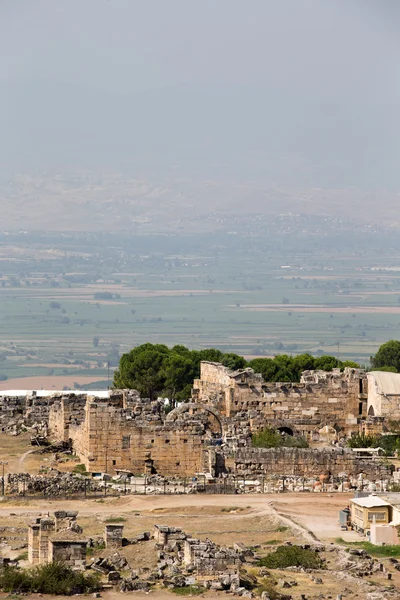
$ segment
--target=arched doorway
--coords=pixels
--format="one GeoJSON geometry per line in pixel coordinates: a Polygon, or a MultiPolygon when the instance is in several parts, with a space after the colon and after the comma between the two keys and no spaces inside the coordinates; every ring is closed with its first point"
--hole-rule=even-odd
{"type": "Polygon", "coordinates": [[[277,428],[277,431],[281,433],[282,434],[292,436],[294,435],[294,432],[290,427],[286,426],[282,426],[277,428]]]}
{"type": "Polygon", "coordinates": [[[371,417],[375,416],[375,414],[374,409],[372,405],[371,404],[368,410],[368,416],[373,416],[371,417]]]}

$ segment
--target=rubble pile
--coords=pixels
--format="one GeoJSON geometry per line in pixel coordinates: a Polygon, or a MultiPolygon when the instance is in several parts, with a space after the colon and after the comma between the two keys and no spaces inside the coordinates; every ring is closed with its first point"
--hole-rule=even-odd
{"type": "Polygon", "coordinates": [[[35,392],[31,392],[29,395],[13,396],[0,396],[0,425],[1,431],[13,435],[17,435],[28,430],[39,433],[46,432],[49,416],[49,407],[52,400],[48,397],[37,397],[35,392]]]}
{"type": "Polygon", "coordinates": [[[100,492],[102,489],[98,483],[93,480],[71,473],[62,473],[56,470],[52,470],[48,475],[31,475],[27,473],[8,474],[6,477],[6,490],[8,495],[30,495],[63,496],[66,494],[79,494],[100,492]]]}
{"type": "Polygon", "coordinates": [[[168,587],[183,586],[189,584],[198,584],[213,590],[229,590],[233,591],[240,586],[239,568],[242,563],[252,556],[252,552],[236,544],[234,548],[220,547],[210,540],[201,541],[188,536],[182,529],[155,525],[153,535],[158,551],[157,577],[163,580],[164,585],[168,587]]]}
{"type": "Polygon", "coordinates": [[[93,561],[90,565],[92,569],[105,574],[116,571],[122,571],[130,569],[128,562],[125,557],[121,556],[119,552],[115,552],[112,554],[104,558],[99,558],[93,561]]]}

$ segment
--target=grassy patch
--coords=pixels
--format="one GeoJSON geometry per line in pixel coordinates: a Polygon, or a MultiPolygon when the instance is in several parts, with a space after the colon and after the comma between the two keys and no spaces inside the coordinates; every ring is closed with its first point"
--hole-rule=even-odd
{"type": "Polygon", "coordinates": [[[93,592],[99,590],[100,586],[98,577],[93,575],[87,575],[82,572],[76,572],[61,564],[57,563],[50,563],[27,570],[23,570],[13,567],[7,567],[0,573],[0,589],[5,592],[14,593],[39,593],[55,595],[69,595],[93,592]]]}
{"type": "Polygon", "coordinates": [[[73,469],[73,473],[77,473],[88,476],[89,475],[84,464],[76,464],[73,469]]]}
{"type": "Polygon", "coordinates": [[[281,540],[272,539],[272,540],[267,541],[263,543],[264,547],[266,545],[277,545],[281,543],[281,540]]]}
{"type": "Polygon", "coordinates": [[[272,553],[260,559],[258,565],[262,567],[277,569],[282,569],[294,566],[315,569],[319,569],[323,568],[323,562],[319,554],[312,550],[308,549],[304,549],[298,546],[280,546],[272,553]]]}
{"type": "Polygon", "coordinates": [[[281,533],[285,532],[289,530],[289,527],[287,526],[280,525],[282,526],[278,526],[275,531],[277,532],[281,532],[281,533]]]}
{"type": "Polygon", "coordinates": [[[258,580],[258,584],[255,591],[260,597],[263,592],[266,592],[271,600],[280,600],[281,594],[277,591],[276,586],[276,581],[269,578],[262,578],[258,580]]]}
{"type": "Polygon", "coordinates": [[[191,586],[174,587],[171,591],[176,594],[182,596],[186,597],[187,596],[199,595],[204,593],[205,589],[201,587],[190,585],[191,586]]]}
{"type": "Polygon", "coordinates": [[[302,436],[283,435],[274,429],[266,428],[252,435],[252,443],[253,447],[266,448],[291,447],[294,448],[308,448],[308,443],[302,436]]]}
{"type": "Polygon", "coordinates": [[[122,516],[118,517],[112,518],[114,517],[109,517],[103,521],[105,522],[103,523],[110,523],[108,524],[115,523],[121,523],[126,522],[127,519],[125,517],[122,516]]]}
{"type": "Polygon", "coordinates": [[[400,545],[396,545],[378,546],[374,545],[369,542],[347,542],[341,538],[337,538],[336,541],[337,543],[345,545],[350,548],[355,548],[365,550],[369,555],[377,557],[400,557],[400,545]]]}

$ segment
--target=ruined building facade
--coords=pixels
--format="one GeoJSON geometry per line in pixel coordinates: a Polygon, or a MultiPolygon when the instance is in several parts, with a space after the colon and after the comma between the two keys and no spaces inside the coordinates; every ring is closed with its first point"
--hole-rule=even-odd
{"type": "Polygon", "coordinates": [[[55,439],[70,442],[76,454],[78,454],[90,472],[114,472],[118,469],[124,469],[136,473],[164,473],[187,476],[203,471],[203,450],[206,440],[212,438],[211,416],[204,412],[193,414],[186,412],[166,419],[161,402],[140,398],[137,392],[130,390],[112,392],[107,400],[89,397],[87,399],[68,397],[55,400],[50,409],[49,422],[49,432],[55,439]]]}
{"type": "Polygon", "coordinates": [[[383,473],[377,463],[359,461],[351,450],[331,446],[333,442],[359,431],[377,431],[382,425],[382,418],[368,416],[368,397],[367,378],[363,370],[347,368],[342,374],[338,369],[332,372],[305,372],[300,383],[267,383],[250,369],[233,372],[219,363],[202,362],[201,377],[194,382],[192,400],[166,415],[162,402],[143,399],[134,390],[112,391],[107,398],[66,395],[54,398],[49,410],[48,426],[51,438],[69,443],[91,473],[102,472],[112,473],[123,469],[134,474],[156,474],[189,477],[199,473],[210,473],[216,475],[227,472],[243,475],[268,475],[278,471],[296,475],[324,472],[357,474],[362,471],[367,472],[373,477],[383,473]],[[252,449],[251,438],[253,433],[268,426],[279,429],[286,434],[303,435],[307,440],[327,445],[327,450],[252,449]]]}
{"type": "Polygon", "coordinates": [[[358,431],[361,420],[367,416],[367,403],[368,395],[366,374],[363,370],[346,368],[343,373],[337,368],[331,372],[317,371],[307,371],[303,373],[300,383],[266,383],[261,375],[248,368],[233,372],[219,363],[203,362],[201,366],[201,378],[194,381],[193,392],[193,399],[197,402],[211,405],[222,415],[229,418],[245,414],[249,417],[252,430],[261,429],[266,423],[271,427],[286,430],[291,433],[296,432],[311,440],[324,426],[332,427],[347,434],[358,431]]]}
{"type": "Polygon", "coordinates": [[[191,477],[199,473],[221,474],[230,473],[242,476],[281,473],[296,475],[329,472],[333,474],[346,473],[353,475],[363,472],[375,478],[383,473],[379,461],[360,461],[351,450],[338,446],[337,442],[359,432],[376,433],[382,431],[391,415],[400,415],[400,374],[365,373],[359,369],[304,372],[300,383],[268,383],[251,369],[232,371],[218,363],[202,362],[200,378],[194,381],[192,399],[166,415],[162,401],[143,400],[135,390],[116,390],[100,394],[60,392],[40,398],[33,393],[26,397],[0,398],[0,421],[3,431],[14,431],[15,427],[39,427],[46,430],[51,440],[68,443],[91,473],[126,471],[136,474],[157,474],[171,476],[191,477]],[[267,427],[277,429],[288,435],[301,435],[310,442],[318,444],[320,449],[254,449],[251,443],[252,434],[267,427]]]}

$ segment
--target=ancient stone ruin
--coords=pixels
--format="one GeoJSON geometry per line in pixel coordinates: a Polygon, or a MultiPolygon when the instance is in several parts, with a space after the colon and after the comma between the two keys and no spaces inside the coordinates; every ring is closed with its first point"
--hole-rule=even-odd
{"type": "Polygon", "coordinates": [[[33,393],[24,398],[2,398],[0,404],[0,422],[4,431],[16,432],[23,427],[45,431],[51,441],[65,444],[79,457],[89,473],[126,473],[189,478],[201,473],[216,477],[226,474],[245,477],[277,475],[318,477],[323,472],[337,477],[344,473],[353,478],[364,472],[372,481],[390,475],[390,467],[377,458],[367,460],[358,456],[350,449],[344,447],[346,439],[352,434],[362,432],[379,433],[385,428],[385,389],[377,388],[378,374],[365,374],[364,370],[347,368],[342,372],[336,369],[329,373],[320,371],[304,372],[300,383],[268,383],[251,369],[232,371],[218,363],[202,362],[200,378],[194,381],[192,399],[166,415],[163,402],[141,398],[135,390],[113,390],[101,397],[67,392],[39,398],[33,393]],[[252,434],[266,427],[272,427],[283,435],[297,435],[319,445],[318,449],[277,448],[261,449],[252,447],[252,434]]]}
{"type": "Polygon", "coordinates": [[[81,529],[76,520],[78,512],[56,511],[53,517],[38,518],[35,523],[30,524],[28,531],[28,560],[32,565],[49,563],[54,562],[62,562],[68,566],[76,570],[84,570],[86,565],[86,557],[87,539],[83,538],[81,529]]]}

